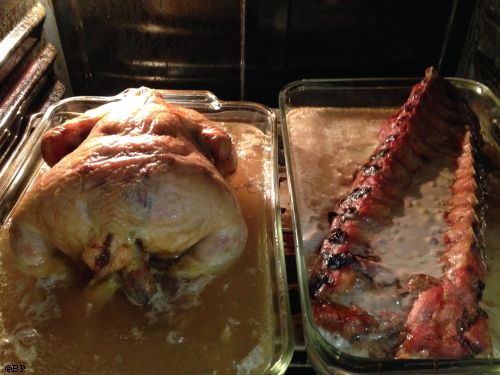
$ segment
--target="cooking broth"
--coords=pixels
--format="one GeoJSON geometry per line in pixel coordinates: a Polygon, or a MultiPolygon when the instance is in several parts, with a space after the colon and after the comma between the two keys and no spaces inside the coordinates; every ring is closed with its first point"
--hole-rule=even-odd
{"type": "MultiPolygon", "coordinates": [[[[340,200],[350,191],[355,173],[374,151],[378,142],[378,133],[381,126],[396,110],[387,108],[337,108],[304,107],[291,110],[286,117],[294,170],[296,193],[306,260],[317,255],[315,251],[327,234],[329,228],[328,213],[335,210],[340,200]]],[[[404,316],[408,313],[409,302],[398,293],[399,281],[405,282],[411,274],[422,273],[438,278],[442,276],[442,267],[438,259],[445,250],[443,234],[446,228],[445,213],[447,201],[451,195],[450,187],[454,179],[455,162],[453,157],[445,157],[424,165],[413,178],[412,185],[403,192],[403,205],[393,209],[393,219],[391,225],[381,226],[370,242],[375,254],[380,255],[382,268],[373,279],[379,287],[372,290],[357,290],[337,296],[339,302],[348,306],[355,304],[370,313],[376,313],[382,310],[391,311],[404,316]]],[[[496,280],[500,271],[500,239],[499,235],[500,203],[498,196],[490,193],[486,221],[486,256],[488,271],[483,302],[490,317],[490,328],[494,344],[494,354],[497,358],[500,348],[500,307],[498,303],[499,287],[496,280]]],[[[362,347],[355,347],[341,337],[319,328],[326,338],[344,352],[359,356],[370,356],[362,347]]],[[[500,175],[497,170],[497,181],[493,191],[498,191],[500,175]]]]}
{"type": "Polygon", "coordinates": [[[377,136],[382,122],[395,111],[387,108],[382,109],[358,108],[320,108],[304,107],[290,111],[287,119],[292,155],[295,171],[300,178],[296,177],[298,192],[298,207],[304,220],[301,220],[302,232],[306,254],[312,252],[324,237],[329,230],[328,214],[349,190],[353,181],[353,174],[368,158],[377,145],[377,136]]]}
{"type": "Polygon", "coordinates": [[[194,282],[178,285],[178,298],[162,310],[155,311],[131,305],[121,293],[117,293],[113,299],[98,312],[88,314],[81,292],[90,278],[86,271],[72,265],[73,282],[66,286],[61,286],[56,277],[38,280],[34,277],[24,275],[15,267],[15,260],[8,246],[7,229],[1,233],[0,257],[0,364],[24,363],[27,371],[40,374],[261,374],[268,366],[272,358],[273,316],[268,252],[273,244],[268,239],[266,231],[266,174],[268,151],[263,133],[248,124],[221,124],[230,132],[237,145],[239,163],[237,171],[228,179],[239,200],[249,231],[248,242],[243,254],[229,270],[212,280],[202,278],[194,282]]]}

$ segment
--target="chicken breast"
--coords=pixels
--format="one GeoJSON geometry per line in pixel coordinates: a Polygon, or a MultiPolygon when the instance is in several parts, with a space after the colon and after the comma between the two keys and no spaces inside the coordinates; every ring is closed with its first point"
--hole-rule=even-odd
{"type": "Polygon", "coordinates": [[[42,152],[44,159],[52,168],[38,179],[17,205],[12,216],[10,234],[12,249],[23,266],[36,267],[46,263],[58,250],[77,261],[83,261],[96,275],[97,281],[116,274],[130,299],[136,304],[147,304],[159,285],[150,272],[150,258],[167,260],[169,276],[187,278],[223,272],[241,253],[247,241],[247,230],[238,202],[223,177],[236,169],[236,154],[229,135],[212,124],[206,117],[195,111],[166,103],[157,91],[145,88],[124,91],[122,99],[91,110],[78,117],[48,131],[42,139],[42,152]]]}

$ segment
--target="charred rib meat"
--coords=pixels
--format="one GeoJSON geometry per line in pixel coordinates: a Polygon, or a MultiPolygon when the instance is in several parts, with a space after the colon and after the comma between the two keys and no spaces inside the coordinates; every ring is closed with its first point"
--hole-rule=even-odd
{"type": "Polygon", "coordinates": [[[314,319],[320,327],[360,348],[370,356],[412,358],[460,358],[488,354],[491,349],[486,316],[478,306],[482,290],[485,267],[482,252],[482,226],[485,176],[479,152],[481,142],[478,121],[456,90],[433,69],[429,68],[424,79],[414,86],[406,103],[380,129],[378,146],[369,159],[356,174],[351,191],[339,204],[328,234],[311,264],[310,289],[314,319]],[[390,286],[381,284],[379,275],[384,272],[384,265],[371,243],[375,235],[393,222],[396,211],[402,207],[405,192],[425,165],[444,159],[454,160],[454,180],[445,210],[444,250],[439,260],[443,274],[438,278],[427,275],[417,269],[409,278],[395,280],[390,286]],[[398,312],[381,307],[363,311],[354,295],[361,293],[369,298],[376,298],[382,288],[388,288],[400,296],[401,308],[398,312]]]}

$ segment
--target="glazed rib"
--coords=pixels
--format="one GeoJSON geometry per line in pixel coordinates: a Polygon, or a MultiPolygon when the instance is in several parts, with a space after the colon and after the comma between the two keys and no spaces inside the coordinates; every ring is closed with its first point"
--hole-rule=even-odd
{"type": "Polygon", "coordinates": [[[443,256],[444,274],[440,285],[428,289],[422,292],[413,305],[406,323],[407,335],[398,352],[398,357],[449,358],[458,358],[469,357],[479,354],[488,354],[491,349],[491,344],[487,326],[487,317],[477,305],[481,295],[486,268],[482,254],[482,225],[484,193],[484,171],[477,162],[479,158],[477,140],[478,134],[474,134],[476,127],[468,127],[462,145],[462,152],[457,162],[456,178],[452,188],[452,198],[448,201],[447,220],[449,226],[445,236],[447,250],[443,256]]]}
{"type": "Polygon", "coordinates": [[[459,358],[488,352],[490,348],[486,318],[477,305],[481,293],[484,270],[481,239],[484,174],[479,162],[479,134],[477,120],[451,85],[439,77],[436,70],[429,68],[422,82],[414,86],[406,103],[382,127],[379,134],[379,143],[373,154],[357,173],[350,193],[340,202],[329,232],[311,266],[309,287],[315,321],[319,326],[357,346],[361,346],[370,356],[385,357],[420,357],[425,358],[448,357],[459,358]],[[408,280],[399,280],[393,292],[404,294],[409,302],[404,314],[381,310],[374,312],[364,311],[353,302],[343,306],[340,301],[349,301],[349,296],[361,292],[376,296],[381,287],[374,279],[383,267],[377,254],[373,251],[370,241],[383,227],[391,224],[396,209],[402,206],[405,189],[424,164],[443,158],[457,159],[455,177],[448,203],[446,219],[448,228],[445,234],[446,250],[442,257],[443,277],[437,279],[416,271],[408,280]],[[434,328],[444,322],[449,325],[445,332],[434,328]]]}

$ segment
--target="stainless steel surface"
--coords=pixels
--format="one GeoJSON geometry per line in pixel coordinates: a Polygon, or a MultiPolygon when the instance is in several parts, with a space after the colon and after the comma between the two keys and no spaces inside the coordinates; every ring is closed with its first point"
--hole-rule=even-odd
{"type": "Polygon", "coordinates": [[[473,15],[467,38],[463,49],[458,71],[458,75],[472,78],[487,84],[498,95],[500,95],[500,0],[485,0],[477,2],[473,15]]]}
{"type": "Polygon", "coordinates": [[[64,86],[67,96],[73,96],[73,92],[65,59],[65,54],[63,50],[55,17],[54,8],[51,0],[39,0],[39,3],[45,8],[46,14],[45,20],[43,24],[43,39],[54,46],[58,52],[56,58],[54,65],[55,73],[64,86]]]}
{"type": "Polygon", "coordinates": [[[10,0],[0,4],[0,12],[4,12],[0,18],[0,23],[5,33],[4,38],[0,42],[0,171],[18,151],[29,131],[26,124],[30,114],[40,110],[44,103],[56,98],[60,99],[65,90],[64,85],[56,82],[53,68],[56,51],[52,45],[46,44],[43,35],[43,26],[47,15],[46,10],[41,3],[30,0],[20,0],[15,5],[10,0]],[[5,32],[5,27],[11,27],[10,32],[5,32]]]}
{"type": "Polygon", "coordinates": [[[19,112],[23,114],[18,116],[16,121],[11,125],[9,129],[11,136],[5,148],[0,154],[0,181],[5,176],[13,160],[21,150],[29,136],[39,123],[45,111],[51,106],[63,98],[65,91],[65,86],[59,81],[57,81],[49,86],[44,94],[36,98],[32,104],[30,100],[25,101],[21,106],[29,108],[24,111],[21,109],[19,112]]]}
{"type": "Polygon", "coordinates": [[[0,39],[3,39],[6,35],[10,33],[15,26],[24,18],[27,12],[36,4],[36,0],[2,0],[0,3],[0,39]]]}
{"type": "Polygon", "coordinates": [[[0,105],[0,152],[6,153],[11,149],[10,145],[15,139],[17,132],[15,124],[20,122],[20,118],[24,114],[31,103],[42,89],[53,77],[50,68],[56,56],[56,51],[53,46],[47,45],[40,53],[35,60],[31,62],[27,69],[23,72],[16,83],[3,100],[0,105]]]}
{"type": "Polygon", "coordinates": [[[75,94],[113,94],[127,87],[142,85],[164,88],[181,88],[208,89],[225,98],[251,100],[277,107],[278,90],[288,82],[302,78],[324,77],[409,76],[418,74],[429,65],[436,65],[445,74],[454,74],[475,0],[427,0],[405,3],[404,7],[398,0],[383,0],[375,2],[370,0],[336,1],[267,0],[175,1],[147,0],[135,1],[102,0],[72,0],[68,1],[54,1],[55,13],[75,94]]]}
{"type": "Polygon", "coordinates": [[[52,105],[56,103],[64,97],[66,93],[66,88],[61,81],[57,80],[47,91],[45,95],[38,99],[36,103],[34,103],[34,111],[43,113],[52,105]]]}
{"type": "Polygon", "coordinates": [[[23,126],[23,122],[21,118],[15,123],[15,127],[12,127],[12,134],[10,142],[2,149],[2,153],[0,155],[0,179],[10,164],[11,160],[19,151],[28,137],[32,129],[34,128],[41,118],[43,114],[37,113],[32,115],[28,121],[26,126],[23,126]]]}
{"type": "Polygon", "coordinates": [[[31,35],[39,29],[45,17],[45,9],[38,2],[26,15],[20,23],[16,25],[13,29],[0,43],[0,82],[4,79],[17,64],[29,49],[39,37],[31,35]]]}
{"type": "Polygon", "coordinates": [[[131,86],[144,85],[167,88],[200,88],[213,89],[214,85],[220,89],[233,92],[238,96],[240,85],[239,79],[240,55],[240,3],[228,0],[213,2],[144,1],[140,2],[124,1],[88,1],[73,0],[54,3],[60,32],[75,93],[110,94],[131,86]]]}

